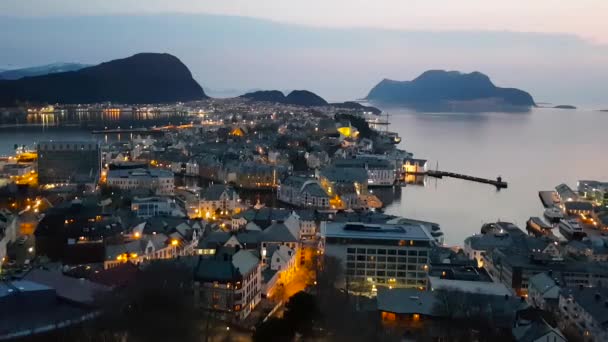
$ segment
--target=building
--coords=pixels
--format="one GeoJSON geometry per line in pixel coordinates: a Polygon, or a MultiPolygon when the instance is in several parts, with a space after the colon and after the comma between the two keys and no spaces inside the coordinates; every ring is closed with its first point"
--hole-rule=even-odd
{"type": "Polygon", "coordinates": [[[528,301],[532,306],[537,307],[543,310],[552,311],[557,309],[559,296],[561,289],[557,280],[552,277],[552,272],[548,272],[546,273],[540,273],[530,277],[528,289],[528,301]]]}
{"type": "Polygon", "coordinates": [[[396,179],[396,174],[395,165],[388,160],[383,158],[368,156],[357,156],[357,158],[351,159],[336,159],[333,164],[336,168],[363,168],[368,174],[367,185],[372,187],[385,186],[394,186],[396,179]]]}
{"type": "Polygon", "coordinates": [[[589,202],[575,201],[564,202],[564,209],[567,215],[591,215],[593,212],[593,207],[592,203],[589,202]]]}
{"type": "Polygon", "coordinates": [[[96,184],[100,178],[101,162],[101,157],[99,143],[92,141],[44,141],[37,144],[38,164],[37,165],[38,181],[40,185],[72,183],[83,184],[96,184]]]}
{"type": "Polygon", "coordinates": [[[312,238],[316,235],[317,231],[317,224],[316,224],[314,211],[308,210],[302,210],[298,211],[293,211],[284,223],[294,234],[298,239],[312,238]]]}
{"type": "Polygon", "coordinates": [[[194,273],[195,285],[195,299],[199,306],[216,312],[226,320],[241,320],[246,318],[261,300],[262,284],[261,270],[259,259],[253,254],[247,250],[230,251],[226,250],[209,257],[195,257],[194,273]]]}
{"type": "Polygon", "coordinates": [[[216,214],[217,210],[221,214],[226,215],[242,208],[241,199],[235,190],[230,186],[218,184],[211,185],[202,193],[199,204],[199,211],[203,217],[208,218],[216,214]]]}
{"type": "Polygon", "coordinates": [[[122,190],[129,191],[148,191],[158,195],[173,195],[174,191],[174,174],[170,171],[159,169],[118,169],[116,170],[109,170],[107,176],[107,185],[111,187],[115,187],[122,190]]]}
{"type": "Polygon", "coordinates": [[[427,288],[427,273],[431,248],[437,244],[428,231],[421,224],[369,224],[350,222],[322,222],[320,232],[322,240],[321,244],[325,255],[335,257],[342,263],[344,271],[343,279],[339,285],[352,287],[353,285],[362,286],[366,291],[369,287],[372,291],[376,286],[420,288],[427,288]]]}
{"type": "Polygon", "coordinates": [[[526,235],[520,228],[509,222],[498,222],[491,224],[494,228],[484,234],[474,235],[466,238],[464,242],[464,252],[469,258],[477,261],[478,267],[482,267],[484,261],[483,254],[495,248],[506,247],[512,245],[515,238],[520,238],[526,235]]]}
{"type": "Polygon", "coordinates": [[[603,182],[592,180],[579,180],[577,189],[580,194],[586,199],[593,201],[600,206],[608,206],[608,182],[603,182]]]}
{"type": "Polygon", "coordinates": [[[562,203],[574,201],[578,201],[579,197],[567,184],[561,184],[555,187],[558,197],[562,203]]]}
{"type": "Polygon", "coordinates": [[[510,288],[507,288],[504,284],[493,282],[491,278],[484,269],[468,265],[463,265],[448,263],[443,264],[431,264],[428,274],[428,281],[427,290],[432,291],[442,290],[453,291],[457,291],[463,293],[477,294],[497,296],[512,296],[513,294],[510,288]]]}
{"type": "Polygon", "coordinates": [[[0,212],[0,274],[2,271],[2,265],[6,260],[7,250],[8,244],[15,242],[17,238],[17,218],[9,211],[3,208],[0,212]]]}
{"type": "Polygon", "coordinates": [[[145,219],[155,216],[171,216],[182,217],[186,216],[174,199],[165,197],[134,197],[131,203],[131,211],[134,212],[137,217],[145,219]]]}
{"type": "Polygon", "coordinates": [[[597,342],[602,341],[608,341],[608,288],[590,288],[581,286],[565,288],[561,291],[559,298],[559,310],[561,321],[561,325],[564,329],[571,328],[578,333],[581,340],[597,342]]]}
{"type": "Polygon", "coordinates": [[[301,207],[324,209],[330,208],[330,195],[327,193],[316,179],[297,176],[291,176],[282,181],[277,190],[277,199],[282,202],[301,207]]]}

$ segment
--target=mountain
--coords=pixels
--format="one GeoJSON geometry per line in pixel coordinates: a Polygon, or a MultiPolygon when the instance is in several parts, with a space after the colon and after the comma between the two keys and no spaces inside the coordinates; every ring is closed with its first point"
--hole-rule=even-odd
{"type": "Polygon", "coordinates": [[[262,90],[260,91],[251,92],[240,96],[241,98],[245,98],[256,101],[272,102],[293,105],[309,107],[316,106],[325,106],[329,103],[315,93],[305,90],[297,90],[291,91],[286,97],[281,91],[275,90],[262,90]]]}
{"type": "Polygon", "coordinates": [[[260,91],[249,92],[239,97],[249,99],[255,101],[271,102],[278,103],[286,103],[286,98],[282,91],[275,90],[258,90],[260,91]]]}
{"type": "Polygon", "coordinates": [[[0,106],[9,106],[22,102],[45,103],[62,103],[66,104],[81,103],[113,102],[129,104],[140,103],[162,103],[197,100],[203,99],[207,97],[200,85],[195,81],[187,67],[177,58],[169,54],[149,53],[141,53],[122,59],[114,60],[75,71],[63,72],[40,76],[27,77],[16,80],[0,80],[0,106]]]}
{"type": "Polygon", "coordinates": [[[496,87],[486,75],[479,72],[465,73],[454,71],[431,70],[425,72],[412,81],[397,81],[384,79],[369,92],[367,100],[372,102],[393,105],[401,105],[423,109],[440,110],[458,108],[479,108],[485,110],[493,108],[500,109],[536,106],[532,96],[526,92],[518,89],[496,87]]]}
{"type": "Polygon", "coordinates": [[[270,102],[308,107],[327,106],[352,110],[356,110],[364,112],[369,112],[378,115],[382,112],[377,108],[363,105],[356,102],[328,103],[325,99],[312,92],[304,90],[297,90],[291,91],[286,97],[283,92],[276,90],[259,90],[241,95],[240,98],[244,98],[256,101],[270,102]]]}
{"type": "Polygon", "coordinates": [[[9,80],[15,80],[24,77],[28,77],[37,76],[56,73],[70,71],[76,71],[86,67],[91,66],[89,65],[76,63],[55,63],[46,65],[25,68],[8,70],[0,70],[0,79],[9,80]]]}

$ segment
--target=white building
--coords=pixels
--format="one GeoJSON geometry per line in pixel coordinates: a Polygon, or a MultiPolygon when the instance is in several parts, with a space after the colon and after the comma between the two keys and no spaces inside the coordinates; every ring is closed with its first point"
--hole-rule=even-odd
{"type": "Polygon", "coordinates": [[[202,217],[212,217],[218,210],[224,212],[232,212],[237,209],[242,209],[241,199],[233,187],[220,184],[209,185],[207,190],[202,193],[199,205],[199,210],[204,216],[202,217]]]}
{"type": "Polygon", "coordinates": [[[114,187],[127,191],[136,190],[148,190],[158,195],[173,195],[174,191],[174,174],[170,171],[159,169],[120,169],[116,170],[109,170],[107,177],[107,186],[114,187]]]}
{"type": "Polygon", "coordinates": [[[7,252],[7,245],[10,243],[15,241],[17,237],[17,218],[6,209],[2,209],[0,212],[0,273],[2,270],[2,265],[5,260],[7,252]]]}
{"type": "Polygon", "coordinates": [[[335,257],[342,262],[344,273],[344,278],[339,285],[343,286],[356,284],[371,288],[372,293],[376,286],[415,288],[426,288],[430,248],[437,244],[426,228],[419,224],[398,224],[394,225],[334,222],[322,222],[320,232],[325,255],[335,257]]]}
{"type": "Polygon", "coordinates": [[[276,248],[272,254],[270,260],[270,269],[278,272],[279,274],[278,278],[279,282],[285,284],[289,282],[293,279],[295,275],[297,270],[296,251],[284,245],[276,246],[276,248]]]}
{"type": "Polygon", "coordinates": [[[317,229],[317,225],[315,219],[314,212],[306,210],[307,211],[298,211],[300,212],[293,211],[290,215],[284,222],[284,223],[294,235],[299,239],[309,238],[315,236],[317,229]]]}

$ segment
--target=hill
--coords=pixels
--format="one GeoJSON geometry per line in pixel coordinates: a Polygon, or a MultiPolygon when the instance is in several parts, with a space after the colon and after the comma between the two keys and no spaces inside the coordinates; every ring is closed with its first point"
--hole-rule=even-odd
{"type": "Polygon", "coordinates": [[[76,63],[55,63],[46,65],[24,68],[8,70],[0,70],[0,79],[9,80],[14,80],[19,79],[24,77],[28,77],[44,75],[62,72],[71,71],[76,71],[86,67],[91,66],[89,65],[76,63]]]}
{"type": "Polygon", "coordinates": [[[317,107],[328,106],[364,112],[370,112],[377,115],[381,113],[379,109],[370,106],[366,106],[356,102],[329,103],[323,98],[312,92],[304,90],[294,90],[285,96],[283,92],[276,90],[261,90],[243,94],[239,97],[256,101],[271,102],[283,104],[310,107],[317,107]]]}
{"type": "Polygon", "coordinates": [[[110,102],[130,104],[139,103],[162,103],[197,100],[207,98],[202,88],[193,78],[187,67],[177,58],[169,54],[149,53],[140,53],[127,58],[114,60],[75,71],[62,72],[46,75],[22,78],[17,80],[0,80],[0,106],[9,106],[24,102],[33,103],[65,103],[63,104],[110,102]]]}
{"type": "Polygon", "coordinates": [[[456,107],[478,107],[482,108],[492,107],[504,109],[510,107],[527,107],[536,106],[532,96],[526,92],[515,88],[504,88],[496,87],[488,77],[480,72],[462,73],[455,71],[431,70],[425,72],[412,81],[397,81],[386,79],[377,84],[368,94],[367,99],[372,102],[393,105],[401,105],[424,109],[426,108],[436,110],[448,109],[456,107]]]}

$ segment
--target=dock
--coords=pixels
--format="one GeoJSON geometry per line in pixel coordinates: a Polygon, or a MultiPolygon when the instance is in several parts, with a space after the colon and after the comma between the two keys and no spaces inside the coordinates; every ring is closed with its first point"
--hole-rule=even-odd
{"type": "Polygon", "coordinates": [[[408,174],[424,175],[441,179],[444,177],[448,177],[466,180],[485,184],[489,184],[494,186],[498,189],[508,188],[508,183],[502,180],[502,177],[499,176],[495,179],[489,179],[477,177],[451,172],[435,170],[428,170],[423,172],[407,173],[408,174]]]}

